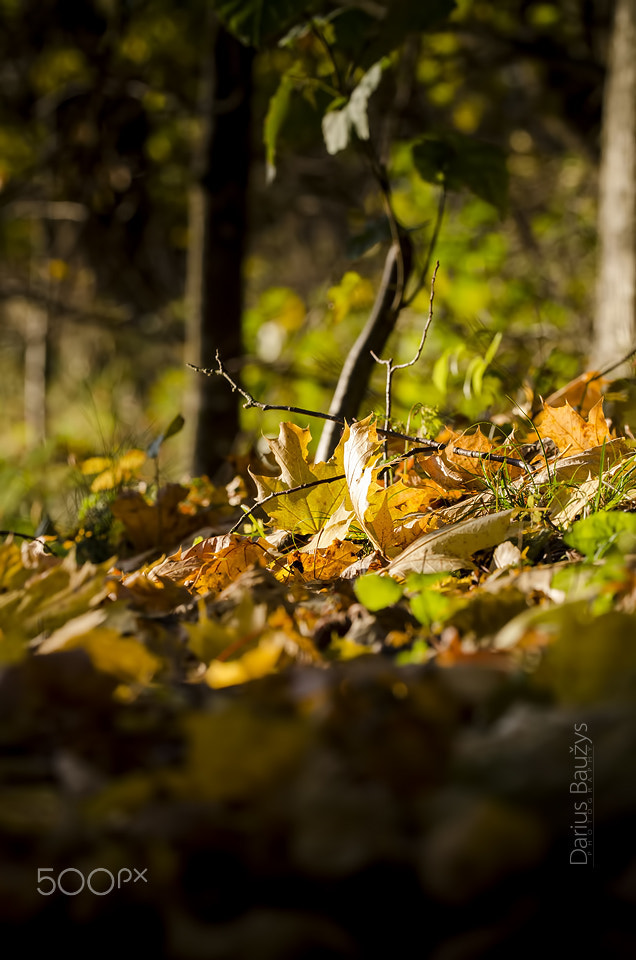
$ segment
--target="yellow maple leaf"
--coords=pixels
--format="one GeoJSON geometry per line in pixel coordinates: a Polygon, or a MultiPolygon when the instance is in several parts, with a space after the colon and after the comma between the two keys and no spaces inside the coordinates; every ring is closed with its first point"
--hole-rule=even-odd
{"type": "Polygon", "coordinates": [[[184,585],[200,594],[221,590],[247,570],[255,566],[262,566],[272,559],[266,548],[265,541],[253,541],[238,535],[224,534],[201,541],[185,551],[179,550],[151,570],[149,574],[151,579],[168,580],[177,585],[184,585]]]}
{"type": "Polygon", "coordinates": [[[322,548],[313,548],[309,550],[305,547],[285,556],[286,568],[278,577],[283,580],[293,566],[298,577],[305,581],[320,580],[329,580],[339,577],[344,569],[360,557],[361,551],[359,546],[349,541],[342,541],[335,539],[329,546],[322,548]]]}
{"type": "Polygon", "coordinates": [[[314,535],[321,530],[346,497],[347,484],[344,478],[338,479],[343,473],[342,450],[343,440],[328,463],[308,464],[308,445],[312,435],[309,430],[288,422],[280,424],[278,439],[267,439],[280,470],[280,476],[274,478],[249,472],[257,485],[259,500],[273,493],[284,493],[267,502],[263,507],[278,527],[300,534],[314,535]],[[307,484],[317,484],[308,488],[288,493],[283,492],[307,484]]]}

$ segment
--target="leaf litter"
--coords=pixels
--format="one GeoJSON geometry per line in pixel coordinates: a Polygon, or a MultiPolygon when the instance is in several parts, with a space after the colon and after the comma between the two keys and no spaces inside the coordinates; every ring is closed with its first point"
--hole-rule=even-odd
{"type": "Polygon", "coordinates": [[[113,950],[131,906],[138,940],[164,957],[297,957],[316,947],[327,956],[372,956],[375,943],[417,934],[423,956],[475,956],[484,936],[498,949],[512,949],[528,929],[542,936],[541,905],[557,894],[554,867],[578,849],[591,858],[593,846],[571,846],[574,729],[586,729],[599,759],[594,779],[598,839],[617,846],[608,892],[635,868],[619,837],[633,827],[636,787],[627,776],[616,786],[615,771],[628,769],[636,742],[636,585],[634,448],[631,441],[611,434],[597,396],[580,415],[564,393],[542,408],[529,431],[522,421],[497,445],[482,432],[442,436],[445,448],[394,459],[390,478],[373,417],[347,425],[329,463],[311,463],[309,430],[286,422],[269,446],[279,474],[257,464],[208,494],[173,484],[152,500],[132,483],[112,503],[128,554],[94,563],[78,561],[80,542],[58,557],[37,542],[19,547],[10,536],[0,548],[0,681],[0,919],[33,947],[45,941],[47,924],[80,924],[85,948],[113,950]],[[149,871],[149,886],[117,890],[108,906],[88,889],[69,897],[58,889],[49,902],[37,892],[39,867],[86,877],[95,868],[116,872],[134,864],[149,871]],[[470,903],[522,899],[529,880],[544,893],[516,927],[501,924],[494,913],[476,917],[470,903]],[[385,910],[369,910],[379,893],[395,904],[420,906],[401,914],[399,933],[385,910]],[[235,492],[256,486],[257,502],[241,514],[235,492]],[[417,910],[435,907],[436,922],[420,927],[417,910]]]}

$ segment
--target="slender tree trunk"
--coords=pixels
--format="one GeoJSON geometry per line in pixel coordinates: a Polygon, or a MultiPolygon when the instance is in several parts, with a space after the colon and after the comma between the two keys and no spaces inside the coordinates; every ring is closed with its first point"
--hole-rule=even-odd
{"type": "MultiPolygon", "coordinates": [[[[202,132],[190,201],[190,241],[188,254],[186,360],[201,366],[213,366],[216,350],[220,352],[226,366],[236,375],[235,367],[241,355],[242,269],[246,232],[246,196],[250,158],[251,82],[253,51],[243,46],[214,20],[211,26],[211,46],[202,81],[201,102],[202,132]]],[[[190,436],[190,465],[193,475],[213,474],[230,451],[239,431],[238,395],[231,392],[222,379],[193,373],[186,405],[190,436]]]]}
{"type": "MultiPolygon", "coordinates": [[[[602,134],[602,149],[599,188],[598,234],[600,247],[595,310],[593,364],[600,369],[618,360],[636,347],[636,0],[617,0],[610,43],[608,70],[605,87],[602,134]]],[[[615,375],[626,375],[629,369],[626,363],[623,369],[616,369],[615,375]]]]}
{"type": "MultiPolygon", "coordinates": [[[[387,253],[382,280],[369,318],[344,362],[329,408],[329,414],[344,420],[351,420],[356,417],[369,387],[369,382],[376,363],[371,352],[380,355],[393,331],[402,306],[403,291],[409,278],[412,265],[411,241],[405,232],[400,238],[400,245],[392,244],[387,253]],[[396,303],[396,291],[399,284],[403,290],[396,303]]],[[[342,426],[334,421],[326,421],[322,431],[315,458],[317,462],[328,460],[334,452],[342,432],[342,426]]]]}

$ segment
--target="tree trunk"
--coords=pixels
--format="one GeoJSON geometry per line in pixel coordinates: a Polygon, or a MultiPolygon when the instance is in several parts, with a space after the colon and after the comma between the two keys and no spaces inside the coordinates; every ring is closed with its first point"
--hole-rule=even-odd
{"type": "MultiPolygon", "coordinates": [[[[187,304],[186,359],[199,366],[212,367],[217,349],[226,366],[235,376],[237,363],[241,355],[242,269],[246,232],[246,197],[250,156],[251,83],[253,51],[243,46],[215,21],[211,28],[211,48],[202,79],[201,112],[202,129],[190,199],[190,231],[186,296],[187,304]]],[[[194,475],[213,475],[230,451],[239,431],[238,395],[231,392],[224,379],[193,373],[185,409],[190,439],[190,468],[194,475]]]]}
{"type": "MultiPolygon", "coordinates": [[[[382,280],[370,316],[345,361],[329,409],[329,414],[344,420],[351,420],[356,417],[369,387],[369,381],[376,363],[371,352],[380,355],[393,331],[402,306],[403,293],[410,275],[412,264],[412,251],[409,236],[403,232],[398,243],[392,244],[387,253],[382,280]],[[396,300],[398,285],[401,289],[396,300]]],[[[316,462],[328,460],[334,452],[342,432],[342,425],[332,421],[326,421],[322,431],[315,457],[316,462]]]]}
{"type": "MultiPolygon", "coordinates": [[[[636,0],[617,0],[610,43],[608,68],[605,86],[602,131],[602,151],[599,184],[599,206],[598,221],[599,255],[594,326],[593,365],[599,370],[620,359],[636,347],[636,0]]],[[[615,376],[626,375],[630,370],[626,364],[614,371],[615,376]]]]}

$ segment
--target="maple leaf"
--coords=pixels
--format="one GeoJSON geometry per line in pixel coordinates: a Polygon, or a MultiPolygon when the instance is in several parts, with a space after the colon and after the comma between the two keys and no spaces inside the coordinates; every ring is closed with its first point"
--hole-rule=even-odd
{"type": "Polygon", "coordinates": [[[342,542],[336,539],[326,547],[309,549],[305,547],[286,555],[286,570],[280,573],[280,577],[288,577],[292,567],[296,576],[306,581],[317,580],[329,580],[337,578],[351,563],[359,557],[361,552],[359,546],[349,541],[342,542]]]}
{"type": "MultiPolygon", "coordinates": [[[[249,471],[257,486],[259,499],[263,499],[273,493],[280,493],[305,484],[317,484],[308,489],[295,491],[268,501],[263,507],[278,527],[301,535],[305,534],[314,535],[322,529],[346,497],[347,487],[345,479],[334,479],[343,473],[342,451],[344,440],[339,444],[332,458],[326,463],[310,465],[308,461],[308,446],[311,436],[309,428],[301,428],[292,423],[284,422],[280,426],[278,439],[268,439],[268,443],[281,472],[279,477],[270,477],[249,471]]],[[[342,524],[339,529],[343,536],[342,524]]]]}
{"type": "Polygon", "coordinates": [[[152,576],[152,568],[136,571],[115,582],[111,587],[111,597],[128,601],[134,608],[152,613],[167,613],[192,599],[192,595],[186,587],[177,584],[167,577],[152,576]]]}
{"type": "Polygon", "coordinates": [[[590,410],[586,421],[566,402],[563,406],[553,407],[546,404],[535,419],[534,424],[537,434],[543,438],[551,438],[556,444],[562,454],[568,453],[572,456],[598,446],[612,438],[603,413],[603,403],[601,398],[590,410]]]}
{"type": "Polygon", "coordinates": [[[602,398],[602,388],[609,382],[597,371],[587,371],[550,395],[545,401],[545,405],[554,408],[566,403],[578,409],[582,416],[587,415],[590,411],[602,398]]]}
{"type": "Polygon", "coordinates": [[[264,541],[253,541],[237,535],[226,534],[202,540],[184,552],[180,549],[160,564],[151,570],[149,576],[153,579],[167,579],[176,584],[188,586],[199,594],[223,589],[245,571],[254,566],[262,566],[273,559],[266,549],[264,541]]]}

